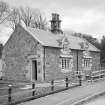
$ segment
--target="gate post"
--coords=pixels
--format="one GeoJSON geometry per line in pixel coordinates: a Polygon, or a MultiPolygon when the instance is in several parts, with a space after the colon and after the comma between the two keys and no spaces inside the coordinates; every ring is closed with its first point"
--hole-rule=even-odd
{"type": "Polygon", "coordinates": [[[11,94],[12,92],[12,85],[8,85],[9,89],[8,87],[8,103],[11,104],[12,100],[11,94]]]}
{"type": "Polygon", "coordinates": [[[80,87],[82,84],[82,75],[80,73],[78,76],[79,82],[80,87]]]}
{"type": "Polygon", "coordinates": [[[66,89],[68,86],[68,77],[66,75],[66,89]]]}
{"type": "Polygon", "coordinates": [[[51,90],[54,91],[54,80],[52,80],[51,83],[51,90]]]}
{"type": "MultiPolygon", "coordinates": [[[[32,89],[35,89],[35,82],[33,82],[32,85],[32,89]]],[[[35,90],[33,91],[32,92],[32,96],[36,95],[35,94],[35,90]]]]}

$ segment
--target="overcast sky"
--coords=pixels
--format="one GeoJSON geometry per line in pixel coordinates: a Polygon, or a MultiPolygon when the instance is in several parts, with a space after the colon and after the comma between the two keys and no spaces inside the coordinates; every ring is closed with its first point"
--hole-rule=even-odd
{"type": "MultiPolygon", "coordinates": [[[[10,5],[15,6],[28,6],[34,8],[39,8],[46,16],[48,21],[49,20],[51,19],[51,13],[56,12],[60,14],[60,17],[62,21],[62,26],[61,26],[63,30],[75,30],[73,31],[89,34],[91,34],[96,37],[100,39],[103,34],[104,36],[105,32],[105,0],[2,0],[8,2],[10,5]]],[[[5,32],[6,28],[4,31],[2,30],[4,32],[5,32]]],[[[8,30],[7,33],[5,34],[8,34],[8,30]]]]}

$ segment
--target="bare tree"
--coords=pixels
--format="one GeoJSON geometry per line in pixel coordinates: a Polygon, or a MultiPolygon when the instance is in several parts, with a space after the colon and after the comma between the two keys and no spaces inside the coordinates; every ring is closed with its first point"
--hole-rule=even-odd
{"type": "Polygon", "coordinates": [[[0,24],[10,25],[8,26],[11,27],[13,30],[14,28],[14,27],[17,22],[18,16],[19,18],[19,13],[17,8],[10,8],[8,4],[5,2],[0,1],[0,24]]]}
{"type": "Polygon", "coordinates": [[[21,7],[20,10],[20,14],[21,20],[23,20],[26,25],[27,26],[35,28],[44,29],[46,29],[47,23],[47,21],[45,17],[43,16],[42,15],[38,9],[33,9],[28,7],[24,8],[21,7]]]}
{"type": "Polygon", "coordinates": [[[33,19],[32,22],[31,26],[34,28],[36,28],[46,30],[47,28],[47,22],[46,17],[44,17],[41,15],[37,16],[39,17],[33,19]]]}
{"type": "Polygon", "coordinates": [[[10,9],[8,4],[2,1],[0,1],[0,24],[1,24],[6,20],[9,15],[9,11],[10,9]]]}
{"type": "Polygon", "coordinates": [[[18,8],[14,7],[15,8],[10,8],[8,4],[4,2],[0,2],[0,24],[3,24],[8,25],[14,30],[16,25],[20,22],[21,19],[24,23],[25,23],[27,27],[31,27],[35,28],[44,29],[45,31],[47,24],[47,22],[45,16],[41,14],[40,10],[36,9],[33,9],[28,7],[24,8],[22,7],[18,8]]]}
{"type": "Polygon", "coordinates": [[[10,12],[10,16],[8,16],[6,20],[7,22],[5,23],[9,23],[9,26],[14,30],[16,25],[20,22],[20,16],[19,9],[17,8],[12,8],[12,10],[10,12]]]}
{"type": "Polygon", "coordinates": [[[21,20],[23,20],[26,25],[26,26],[30,26],[32,19],[33,16],[32,11],[29,7],[23,8],[22,7],[19,9],[20,13],[21,20]]]}

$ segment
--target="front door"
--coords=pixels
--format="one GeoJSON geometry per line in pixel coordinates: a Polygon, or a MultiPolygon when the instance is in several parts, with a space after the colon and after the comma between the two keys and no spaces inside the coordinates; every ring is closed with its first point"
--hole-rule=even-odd
{"type": "Polygon", "coordinates": [[[37,62],[38,61],[34,60],[32,62],[32,78],[33,80],[37,80],[37,62]]]}

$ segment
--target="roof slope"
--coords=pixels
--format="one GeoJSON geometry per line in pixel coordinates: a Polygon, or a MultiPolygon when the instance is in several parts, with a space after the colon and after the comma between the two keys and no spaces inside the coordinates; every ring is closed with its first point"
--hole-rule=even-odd
{"type": "MultiPolygon", "coordinates": [[[[62,34],[56,34],[56,35],[48,31],[46,31],[38,29],[28,27],[24,29],[27,31],[37,40],[44,46],[56,47],[60,48],[59,44],[57,40],[62,38],[63,37],[65,36],[62,34]]],[[[84,49],[81,49],[80,43],[85,42],[83,41],[87,42],[85,39],[78,37],[73,36],[69,34],[66,34],[66,36],[68,39],[69,40],[71,49],[82,50],[84,49]]],[[[89,44],[89,49],[90,51],[94,51],[99,52],[100,50],[88,42],[89,44]]]]}
{"type": "Polygon", "coordinates": [[[71,49],[75,49],[82,50],[80,44],[80,43],[84,42],[88,42],[89,46],[88,50],[89,49],[91,51],[101,51],[93,45],[83,38],[77,37],[70,35],[65,35],[69,38],[68,39],[70,42],[71,49]]]}
{"type": "Polygon", "coordinates": [[[53,36],[54,36],[51,32],[43,31],[45,30],[36,29],[28,27],[27,30],[32,36],[36,39],[44,46],[50,46],[55,47],[59,47],[59,43],[55,40],[53,36]]]}

